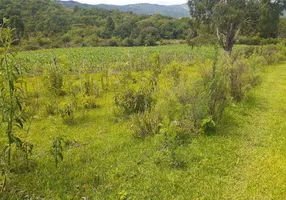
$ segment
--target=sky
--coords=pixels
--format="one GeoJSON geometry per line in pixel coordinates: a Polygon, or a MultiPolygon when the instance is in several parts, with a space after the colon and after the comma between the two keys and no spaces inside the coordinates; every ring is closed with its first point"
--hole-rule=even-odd
{"type": "Polygon", "coordinates": [[[82,3],[93,4],[99,4],[103,3],[105,4],[122,5],[130,4],[141,3],[148,3],[164,5],[173,5],[182,4],[187,2],[187,0],[74,0],[82,3]]]}

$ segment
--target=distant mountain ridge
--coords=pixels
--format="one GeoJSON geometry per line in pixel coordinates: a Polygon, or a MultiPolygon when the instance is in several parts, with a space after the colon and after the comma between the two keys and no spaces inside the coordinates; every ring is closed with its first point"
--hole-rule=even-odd
{"type": "Polygon", "coordinates": [[[178,5],[169,5],[171,6],[164,5],[152,4],[146,3],[132,4],[120,6],[119,5],[115,5],[101,4],[95,5],[85,4],[74,1],[70,1],[56,0],[63,5],[68,8],[72,8],[76,6],[84,8],[89,8],[93,7],[105,9],[110,10],[118,10],[124,12],[133,12],[137,14],[143,14],[147,15],[160,14],[164,16],[167,16],[175,18],[188,17],[190,16],[189,10],[187,5],[186,4],[178,5]]]}

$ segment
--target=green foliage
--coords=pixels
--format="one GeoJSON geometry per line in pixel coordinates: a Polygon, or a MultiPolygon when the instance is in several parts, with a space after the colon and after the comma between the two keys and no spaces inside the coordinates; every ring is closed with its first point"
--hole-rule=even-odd
{"type": "Polygon", "coordinates": [[[238,44],[253,45],[260,45],[261,43],[262,38],[261,38],[257,36],[250,37],[242,36],[240,37],[239,38],[237,42],[238,44]]]}
{"type": "Polygon", "coordinates": [[[259,20],[259,24],[258,29],[259,27],[260,36],[264,38],[269,38],[271,37],[276,38],[278,33],[278,26],[279,20],[281,13],[284,9],[283,4],[282,6],[282,1],[276,1],[264,0],[263,2],[262,0],[261,11],[261,15],[259,20]]]}
{"type": "Polygon", "coordinates": [[[232,98],[236,101],[241,101],[244,95],[244,88],[246,84],[244,82],[243,77],[246,70],[246,68],[245,64],[238,61],[234,63],[230,70],[230,89],[232,98]]]}
{"type": "Polygon", "coordinates": [[[131,13],[119,12],[115,10],[110,11],[96,8],[79,8],[72,12],[69,8],[66,8],[59,3],[51,0],[43,0],[23,1],[19,0],[7,1],[0,1],[0,20],[4,17],[10,19],[9,23],[10,27],[17,28],[13,36],[19,40],[13,42],[16,44],[20,43],[24,50],[35,50],[41,48],[48,48],[88,46],[135,46],[141,45],[154,46],[159,39],[184,39],[189,30],[188,22],[188,18],[180,19],[175,19],[158,15],[151,16],[143,15],[138,15],[131,13]]]}
{"type": "Polygon", "coordinates": [[[115,29],[115,25],[113,19],[111,17],[107,17],[106,22],[104,33],[104,37],[106,38],[110,38],[112,35],[115,29]]]}
{"type": "Polygon", "coordinates": [[[120,91],[115,97],[115,104],[121,108],[123,109],[126,114],[136,113],[140,113],[151,109],[153,99],[152,98],[152,94],[150,90],[151,89],[141,88],[137,90],[132,88],[127,88],[127,89],[120,91]]]}
{"type": "Polygon", "coordinates": [[[57,101],[53,100],[48,100],[50,101],[46,101],[45,104],[45,111],[47,115],[56,115],[58,112],[58,105],[57,101]]]}
{"type": "Polygon", "coordinates": [[[216,131],[216,125],[214,121],[210,118],[205,118],[207,119],[203,119],[201,123],[200,133],[204,134],[208,134],[212,133],[216,131]]]}
{"type": "MultiPolygon", "coordinates": [[[[5,149],[5,153],[7,157],[7,163],[9,167],[11,163],[11,159],[12,145],[15,144],[17,148],[22,148],[23,142],[20,137],[16,135],[16,128],[23,129],[27,118],[24,113],[23,107],[24,95],[24,91],[18,86],[24,83],[22,76],[22,70],[21,65],[18,64],[14,54],[10,53],[10,49],[13,42],[13,29],[4,27],[3,23],[0,28],[0,44],[4,49],[3,54],[0,54],[0,97],[1,101],[0,105],[1,113],[1,121],[5,126],[6,130],[6,134],[8,142],[8,145],[5,149]]],[[[4,17],[3,22],[9,22],[4,17]]]]}
{"type": "Polygon", "coordinates": [[[286,38],[286,18],[284,17],[285,18],[280,18],[278,26],[278,37],[281,38],[286,38]]]}
{"type": "Polygon", "coordinates": [[[91,76],[86,76],[84,80],[83,87],[83,92],[85,96],[100,96],[100,89],[95,78],[91,76]]]}
{"type": "Polygon", "coordinates": [[[200,46],[209,45],[213,45],[217,44],[217,37],[215,35],[206,33],[204,33],[202,34],[197,37],[193,38],[189,37],[187,41],[190,46],[200,46]]]}
{"type": "Polygon", "coordinates": [[[285,59],[285,54],[283,52],[279,51],[279,47],[274,45],[268,45],[264,47],[263,48],[261,54],[266,60],[267,62],[267,64],[276,64],[284,61],[285,59]]]}
{"type": "MultiPolygon", "coordinates": [[[[243,197],[255,198],[252,192],[257,189],[257,181],[253,178],[252,191],[237,190],[237,180],[231,176],[235,171],[245,178],[245,184],[249,186],[248,176],[261,177],[260,174],[250,174],[264,166],[268,170],[279,161],[279,168],[284,159],[277,159],[277,155],[266,165],[249,166],[252,170],[246,174],[244,158],[250,156],[265,164],[265,154],[261,153],[261,158],[255,157],[260,153],[254,149],[266,148],[264,142],[274,141],[273,133],[283,137],[284,123],[284,103],[283,99],[284,70],[283,66],[275,65],[267,67],[267,60],[275,63],[281,62],[285,53],[285,44],[278,44],[275,48],[267,46],[235,46],[231,56],[225,54],[216,47],[189,47],[185,45],[173,45],[153,47],[119,48],[82,48],[47,50],[20,53],[22,67],[28,64],[28,75],[24,77],[26,85],[16,84],[27,93],[29,104],[24,103],[23,108],[35,104],[34,122],[30,132],[34,144],[32,158],[37,162],[35,166],[30,158],[30,170],[21,170],[21,166],[12,169],[14,173],[8,176],[5,184],[5,170],[0,174],[0,179],[5,187],[1,197],[5,199],[44,198],[51,199],[78,199],[83,197],[90,199],[118,198],[147,199],[157,197],[161,199],[172,199],[175,195],[182,199],[189,198],[193,199],[202,198],[213,199],[243,197]],[[41,80],[54,65],[53,57],[57,58],[56,65],[62,77],[61,89],[64,95],[59,95],[54,92],[49,92],[46,82],[41,80]],[[114,105],[114,97],[118,97],[122,105],[128,105],[133,111],[124,115],[117,115],[114,121],[114,112],[124,112],[125,108],[114,105]],[[52,106],[53,116],[42,115],[47,105],[52,106]],[[268,130],[268,120],[274,128],[271,135],[268,130]],[[253,91],[248,91],[260,81],[264,81],[253,91]],[[52,146],[45,143],[55,137],[52,146]],[[65,156],[65,160],[60,166],[61,156],[65,156]],[[67,137],[71,138],[69,142],[62,141],[67,137]],[[246,148],[251,143],[251,152],[246,148]],[[239,100],[235,101],[235,96],[239,96],[239,100]],[[56,162],[57,168],[52,167],[56,162]],[[65,155],[65,146],[68,150],[65,155]],[[233,189],[238,192],[233,194],[233,189]]],[[[13,150],[13,158],[20,164],[25,162],[23,150],[30,151],[29,140],[22,140],[22,149],[13,150]]],[[[269,187],[270,197],[284,198],[277,189],[273,192],[267,176],[262,184],[269,187]]],[[[25,138],[23,131],[15,128],[17,137],[25,138]]],[[[6,141],[3,137],[0,142],[0,148],[5,147],[6,141]]],[[[4,132],[5,128],[2,122],[0,130],[4,132]]],[[[264,195],[264,187],[259,187],[264,195]]],[[[271,178],[278,170],[274,169],[271,178]]],[[[5,160],[0,157],[1,163],[5,160]]]]}
{"type": "Polygon", "coordinates": [[[74,114],[75,110],[75,106],[72,102],[68,102],[62,105],[60,105],[59,112],[60,116],[65,124],[67,124],[71,125],[75,123],[75,118],[74,114]]]}
{"type": "Polygon", "coordinates": [[[143,137],[145,136],[158,134],[160,131],[161,116],[157,115],[159,114],[152,111],[145,111],[145,112],[132,115],[131,124],[132,124],[131,127],[133,130],[135,134],[133,135],[143,137]]]}
{"type": "MultiPolygon", "coordinates": [[[[193,45],[199,41],[198,34],[200,30],[204,34],[208,34],[215,35],[216,32],[219,43],[224,50],[230,53],[236,41],[239,34],[241,33],[250,38],[240,38],[240,43],[246,44],[260,44],[260,38],[256,37],[258,35],[263,38],[276,38],[278,34],[278,25],[280,16],[285,7],[285,2],[279,0],[275,1],[266,0],[264,1],[244,1],[240,0],[230,1],[202,1],[196,0],[192,1],[188,0],[188,4],[191,14],[194,19],[191,23],[193,30],[190,36],[189,44],[193,45]]],[[[270,42],[273,43],[274,41],[265,40],[266,43],[270,42]]]]}
{"type": "Polygon", "coordinates": [[[54,59],[54,64],[49,66],[49,68],[47,68],[43,77],[43,82],[46,87],[47,91],[48,92],[52,95],[54,95],[58,96],[63,95],[63,74],[62,68],[58,67],[56,62],[57,62],[55,58],[54,59]]]}
{"type": "Polygon", "coordinates": [[[56,137],[53,142],[52,147],[50,152],[54,159],[56,167],[58,167],[59,162],[63,160],[63,150],[64,152],[63,144],[65,143],[64,139],[60,137],[56,137]]]}
{"type": "Polygon", "coordinates": [[[98,107],[96,96],[86,96],[88,97],[84,97],[82,100],[83,107],[86,109],[94,109],[98,107]]]}

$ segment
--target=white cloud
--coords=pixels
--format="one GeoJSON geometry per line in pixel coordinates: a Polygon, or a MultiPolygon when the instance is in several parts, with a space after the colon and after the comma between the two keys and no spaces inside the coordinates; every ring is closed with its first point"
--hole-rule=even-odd
{"type": "Polygon", "coordinates": [[[116,0],[118,1],[114,0],[74,0],[82,3],[93,4],[99,4],[103,3],[106,4],[123,5],[129,4],[142,3],[150,3],[154,4],[169,5],[173,5],[182,4],[187,2],[187,0],[175,0],[177,1],[171,0],[116,0]]]}

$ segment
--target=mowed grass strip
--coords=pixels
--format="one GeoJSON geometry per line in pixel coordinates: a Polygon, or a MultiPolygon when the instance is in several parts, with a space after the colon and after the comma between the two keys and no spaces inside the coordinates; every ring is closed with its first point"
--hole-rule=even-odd
{"type": "Polygon", "coordinates": [[[286,87],[286,65],[268,66],[263,77],[263,81],[261,86],[253,90],[249,95],[249,100],[248,105],[256,105],[247,111],[249,120],[242,130],[245,137],[245,142],[240,151],[240,154],[243,159],[237,169],[236,174],[238,181],[233,187],[234,191],[230,194],[230,198],[236,197],[238,199],[285,199],[286,195],[286,145],[286,87]]]}

